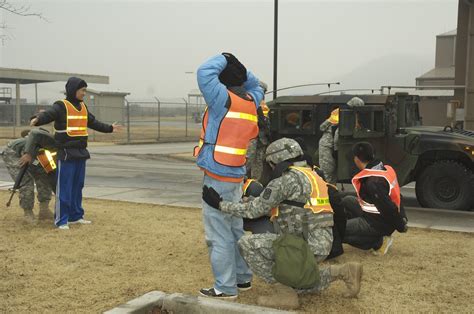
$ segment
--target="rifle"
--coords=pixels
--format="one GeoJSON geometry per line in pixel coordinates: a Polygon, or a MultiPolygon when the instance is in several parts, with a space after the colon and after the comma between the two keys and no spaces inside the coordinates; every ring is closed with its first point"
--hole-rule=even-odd
{"type": "Polygon", "coordinates": [[[25,175],[29,165],[27,162],[20,170],[20,171],[17,176],[13,187],[10,189],[11,193],[10,197],[7,203],[6,202],[6,207],[9,207],[11,204],[12,199],[15,193],[22,187],[21,184],[22,181],[24,176],[25,175]]]}

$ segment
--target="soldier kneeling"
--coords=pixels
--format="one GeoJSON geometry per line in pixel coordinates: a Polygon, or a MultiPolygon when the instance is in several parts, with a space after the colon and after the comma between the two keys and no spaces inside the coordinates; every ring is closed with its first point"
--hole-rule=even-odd
{"type": "Polygon", "coordinates": [[[206,186],[203,187],[203,200],[212,207],[239,217],[255,218],[271,214],[274,223],[276,234],[270,233],[243,235],[238,244],[242,255],[253,272],[267,282],[275,285],[272,296],[259,296],[258,301],[259,305],[287,308],[295,308],[299,307],[298,293],[318,292],[324,290],[335,280],[342,280],[346,283],[347,291],[344,296],[351,297],[357,296],[360,290],[362,267],[359,263],[352,263],[319,267],[317,263],[323,261],[330,253],[333,240],[333,211],[329,197],[337,193],[328,191],[326,183],[302,160],[303,151],[296,141],[284,137],[269,145],[266,151],[266,160],[274,169],[273,178],[259,197],[254,198],[244,203],[225,202],[215,190],[206,186]]]}

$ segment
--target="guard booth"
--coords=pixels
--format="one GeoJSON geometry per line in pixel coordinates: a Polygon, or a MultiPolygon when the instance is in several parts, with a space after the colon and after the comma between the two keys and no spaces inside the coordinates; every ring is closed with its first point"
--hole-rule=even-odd
{"type": "Polygon", "coordinates": [[[101,91],[89,88],[88,87],[86,96],[84,100],[87,105],[96,118],[103,122],[110,123],[117,122],[123,125],[126,119],[125,104],[125,97],[131,94],[126,92],[108,91],[101,91]]]}

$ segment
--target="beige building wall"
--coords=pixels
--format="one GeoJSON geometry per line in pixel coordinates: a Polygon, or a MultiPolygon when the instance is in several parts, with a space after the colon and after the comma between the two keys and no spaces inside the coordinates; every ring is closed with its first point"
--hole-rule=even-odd
{"type": "Polygon", "coordinates": [[[97,92],[89,89],[85,100],[90,110],[95,116],[98,119],[104,122],[110,123],[117,122],[123,124],[125,117],[125,97],[129,93],[103,92],[97,92]]]}
{"type": "Polygon", "coordinates": [[[419,106],[420,114],[423,120],[423,125],[432,126],[445,126],[450,125],[450,121],[447,117],[447,103],[454,98],[451,96],[421,96],[420,99],[419,106]]]}
{"type": "Polygon", "coordinates": [[[456,36],[440,36],[437,38],[436,51],[435,67],[440,68],[451,67],[455,65],[455,50],[456,36]]]}

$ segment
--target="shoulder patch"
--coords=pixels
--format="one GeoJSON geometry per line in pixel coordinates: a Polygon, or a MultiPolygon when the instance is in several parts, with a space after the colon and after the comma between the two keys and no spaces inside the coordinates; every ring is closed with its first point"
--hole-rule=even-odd
{"type": "Polygon", "coordinates": [[[266,188],[263,192],[262,198],[266,200],[268,200],[270,197],[272,193],[272,190],[270,188],[266,188]]]}

